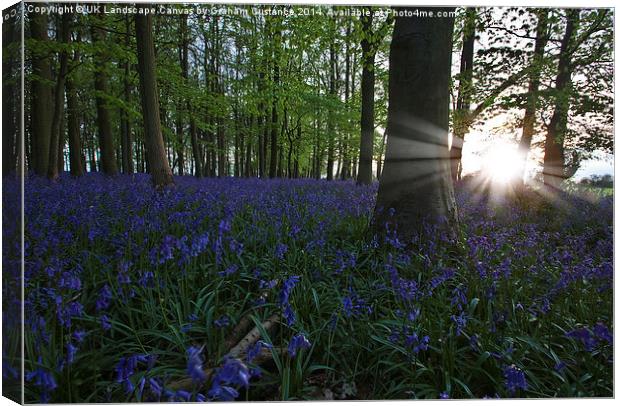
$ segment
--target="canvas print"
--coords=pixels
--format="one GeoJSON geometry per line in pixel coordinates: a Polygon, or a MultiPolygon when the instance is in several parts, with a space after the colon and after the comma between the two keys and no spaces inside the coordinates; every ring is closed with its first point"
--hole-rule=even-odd
{"type": "Polygon", "coordinates": [[[59,403],[550,398],[613,397],[613,206],[614,8],[580,8],[396,5],[267,4],[90,2],[19,2],[2,11],[2,395],[18,403],[59,403]]]}

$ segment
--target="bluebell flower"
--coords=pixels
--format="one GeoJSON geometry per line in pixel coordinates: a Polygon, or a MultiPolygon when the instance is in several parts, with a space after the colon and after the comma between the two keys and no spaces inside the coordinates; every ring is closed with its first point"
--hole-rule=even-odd
{"type": "Polygon", "coordinates": [[[290,304],[286,304],[284,307],[283,312],[283,316],[286,322],[289,327],[293,326],[296,321],[296,315],[290,304]]]}
{"type": "Polygon", "coordinates": [[[236,399],[239,395],[237,390],[229,386],[223,386],[218,384],[216,385],[214,384],[211,388],[208,393],[208,397],[213,400],[232,401],[236,399]]]}
{"type": "Polygon", "coordinates": [[[296,356],[299,349],[310,348],[311,344],[307,338],[302,334],[298,334],[294,336],[290,340],[287,351],[292,359],[296,356]]]}
{"type": "Polygon", "coordinates": [[[187,348],[187,372],[194,382],[201,382],[206,380],[207,376],[203,369],[203,361],[201,355],[202,349],[194,346],[187,348]]]}
{"type": "Polygon", "coordinates": [[[249,385],[249,372],[247,367],[240,361],[236,359],[232,358],[228,358],[217,374],[217,377],[220,381],[241,386],[248,387],[249,385]]]}
{"type": "Polygon", "coordinates": [[[213,322],[216,327],[221,328],[228,326],[230,324],[230,320],[228,316],[226,315],[224,315],[219,318],[215,320],[213,322]]]}
{"type": "Polygon", "coordinates": [[[69,341],[66,345],[67,357],[67,363],[71,365],[74,361],[75,355],[78,349],[76,346],[75,346],[70,342],[69,341]]]}
{"type": "Polygon", "coordinates": [[[83,342],[83,341],[87,334],[85,331],[81,330],[77,330],[72,333],[73,340],[74,339],[79,343],[83,342]]]}
{"type": "Polygon", "coordinates": [[[233,264],[229,266],[223,271],[218,272],[219,275],[225,277],[233,274],[236,273],[239,268],[238,265],[233,264]]]}
{"type": "Polygon", "coordinates": [[[591,334],[590,330],[584,327],[585,328],[580,328],[567,332],[566,335],[567,336],[575,339],[581,341],[587,351],[590,352],[596,347],[597,341],[595,337],[591,334]]]}
{"type": "Polygon", "coordinates": [[[151,271],[146,271],[142,273],[138,282],[140,286],[144,287],[142,288],[153,287],[154,285],[154,273],[151,271]]]}
{"type": "Polygon", "coordinates": [[[46,391],[52,391],[57,388],[57,384],[53,375],[49,372],[42,368],[38,368],[33,371],[25,373],[25,380],[32,383],[37,386],[46,391]]]}
{"type": "Polygon", "coordinates": [[[99,319],[103,330],[109,330],[112,326],[110,319],[107,315],[102,315],[99,319]]]}
{"type": "Polygon", "coordinates": [[[460,336],[467,323],[467,319],[468,319],[467,315],[463,312],[462,312],[458,315],[452,315],[450,319],[453,321],[456,327],[456,336],[460,336]]]}
{"type": "Polygon", "coordinates": [[[79,277],[73,273],[69,272],[63,272],[59,280],[58,285],[59,287],[71,290],[80,290],[82,285],[81,281],[79,277]]]}
{"type": "Polygon", "coordinates": [[[96,308],[98,311],[107,309],[109,307],[111,299],[112,299],[112,292],[108,284],[104,285],[102,289],[100,290],[98,298],[96,302],[96,308]]]}
{"type": "Polygon", "coordinates": [[[188,402],[191,400],[191,393],[188,392],[184,390],[177,390],[175,394],[175,400],[178,400],[188,402]]]}
{"type": "Polygon", "coordinates": [[[283,259],[288,250],[288,246],[287,245],[282,243],[278,243],[276,246],[275,251],[275,257],[281,260],[283,259]]]}
{"type": "Polygon", "coordinates": [[[273,347],[272,345],[265,342],[261,340],[259,340],[254,344],[250,346],[247,352],[246,362],[250,363],[260,354],[263,348],[265,348],[269,349],[273,347]]]}
{"type": "Polygon", "coordinates": [[[528,386],[526,380],[524,372],[513,364],[513,365],[505,367],[503,371],[505,382],[506,387],[511,396],[515,394],[518,389],[527,390],[528,386]]]}
{"type": "Polygon", "coordinates": [[[259,289],[271,289],[275,287],[277,283],[277,280],[272,280],[268,281],[260,280],[259,283],[259,289]]]}
{"type": "Polygon", "coordinates": [[[348,318],[352,316],[358,317],[365,313],[368,314],[372,313],[372,308],[369,306],[367,306],[365,300],[359,297],[359,295],[351,288],[349,288],[349,295],[344,297],[342,300],[343,310],[346,317],[348,318]]]}
{"type": "Polygon", "coordinates": [[[294,275],[290,277],[283,282],[283,286],[279,294],[278,299],[280,305],[284,305],[288,303],[290,295],[292,291],[295,286],[300,280],[299,276],[294,275]]]}
{"type": "Polygon", "coordinates": [[[608,327],[603,324],[602,322],[599,322],[594,326],[593,331],[594,334],[598,340],[607,342],[608,344],[613,345],[613,336],[608,327]]]}

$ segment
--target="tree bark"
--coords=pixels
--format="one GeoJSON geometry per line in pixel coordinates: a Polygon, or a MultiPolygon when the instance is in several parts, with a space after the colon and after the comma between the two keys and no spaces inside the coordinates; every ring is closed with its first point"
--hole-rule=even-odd
{"type": "MultiPolygon", "coordinates": [[[[330,104],[329,108],[327,124],[327,136],[328,138],[327,155],[326,179],[329,181],[333,180],[334,158],[335,149],[334,146],[335,141],[334,132],[334,115],[333,108],[330,104]]],[[[330,55],[329,61],[330,65],[329,72],[329,95],[333,103],[336,97],[336,86],[335,82],[336,80],[335,67],[336,63],[335,46],[334,42],[332,40],[329,51],[330,55]]]]}
{"type": "Polygon", "coordinates": [[[461,55],[457,104],[454,120],[454,126],[452,143],[450,151],[451,161],[451,170],[452,180],[455,182],[461,178],[462,168],[462,150],[465,136],[469,126],[466,119],[469,113],[471,102],[472,91],[474,44],[475,40],[476,8],[467,8],[463,30],[463,42],[461,55]]]}
{"type": "MultiPolygon", "coordinates": [[[[381,233],[388,227],[392,230],[397,230],[400,240],[408,244],[412,237],[421,232],[425,221],[441,224],[451,238],[456,235],[457,213],[451,176],[448,144],[449,110],[449,92],[454,18],[421,18],[397,17],[390,49],[389,98],[386,158],[380,182],[373,222],[376,230],[381,233]]],[[[418,10],[428,12],[452,12],[455,8],[424,8],[418,10]]]]}
{"type": "MultiPolygon", "coordinates": [[[[349,19],[347,24],[345,50],[345,107],[348,114],[350,107],[349,103],[350,97],[351,56],[350,47],[350,43],[349,39],[351,34],[351,20],[349,19]]],[[[340,174],[340,179],[343,180],[350,178],[350,147],[349,142],[350,135],[348,131],[344,134],[344,138],[342,144],[342,168],[340,174]]]]}
{"type": "MultiPolygon", "coordinates": [[[[372,181],[372,166],[374,135],[374,100],[375,72],[374,67],[376,48],[374,41],[372,41],[372,14],[361,16],[363,38],[361,42],[362,54],[361,102],[361,126],[360,149],[359,167],[357,179],[357,184],[370,184],[372,181]]],[[[370,10],[370,6],[366,9],[370,10]]]]}
{"type": "MultiPolygon", "coordinates": [[[[132,154],[133,142],[131,134],[131,127],[129,115],[126,108],[122,107],[119,109],[120,119],[121,145],[120,157],[121,155],[121,166],[123,173],[130,174],[134,173],[133,162],[133,156],[132,154]]],[[[129,80],[130,70],[130,62],[126,58],[122,65],[123,69],[123,99],[126,104],[130,104],[131,88],[129,80]]],[[[131,33],[130,18],[127,14],[125,17],[125,46],[128,50],[130,46],[130,37],[131,33]]]]}
{"type": "Polygon", "coordinates": [[[269,177],[273,178],[277,176],[278,149],[278,99],[280,75],[280,71],[279,62],[280,56],[281,28],[279,26],[274,30],[273,39],[274,43],[273,60],[272,109],[271,121],[270,160],[269,177]]]}
{"type": "MultiPolygon", "coordinates": [[[[36,175],[45,176],[48,168],[50,144],[51,138],[53,109],[52,98],[52,75],[50,61],[50,57],[47,50],[39,50],[32,57],[32,63],[33,75],[38,77],[32,80],[31,91],[35,97],[31,97],[31,126],[33,158],[32,166],[36,175]]],[[[30,16],[30,26],[32,39],[42,43],[49,41],[48,36],[48,22],[47,15],[33,12],[30,16]]]]}
{"type": "Polygon", "coordinates": [[[535,47],[531,67],[529,79],[527,99],[522,128],[522,135],[519,144],[519,157],[521,161],[521,179],[524,179],[527,159],[534,133],[534,129],[536,121],[536,114],[538,102],[538,97],[544,52],[548,39],[548,9],[540,9],[537,11],[538,21],[536,31],[535,47]]]}
{"type": "MultiPolygon", "coordinates": [[[[67,126],[69,142],[69,149],[70,171],[71,175],[75,177],[81,176],[84,174],[84,170],[82,152],[82,146],[80,138],[80,133],[79,104],[75,86],[71,77],[69,75],[65,83],[65,88],[67,100],[67,126]]],[[[73,59],[75,63],[80,59],[76,50],[73,59]]]]}
{"type": "Polygon", "coordinates": [[[567,177],[565,171],[564,141],[567,128],[568,113],[570,105],[571,78],[572,72],[571,59],[571,46],[575,40],[575,36],[579,22],[579,10],[569,8],[566,12],[567,22],[565,32],[561,42],[558,66],[558,71],[555,82],[555,104],[553,114],[547,129],[547,133],[545,141],[545,152],[543,162],[543,180],[545,185],[555,188],[559,188],[563,180],[567,177]]]}
{"type": "MultiPolygon", "coordinates": [[[[59,67],[54,94],[54,111],[52,119],[52,128],[50,142],[48,162],[47,175],[48,179],[55,180],[59,177],[59,148],[61,148],[61,134],[64,111],[65,99],[65,85],[68,69],[68,52],[65,50],[59,53],[59,67]]],[[[57,28],[57,42],[66,45],[70,44],[71,34],[71,23],[73,16],[71,13],[64,13],[61,18],[61,22],[57,28]]]]}
{"type": "MultiPolygon", "coordinates": [[[[105,45],[101,44],[99,50],[95,55],[95,83],[96,99],[97,119],[101,159],[101,169],[107,175],[113,176],[117,174],[118,170],[116,161],[114,143],[110,119],[110,111],[105,98],[108,93],[107,58],[104,49],[105,45]]],[[[93,26],[91,31],[94,43],[103,42],[105,37],[105,33],[101,27],[93,26]]],[[[103,24],[100,18],[97,24],[103,24]]]]}
{"type": "Polygon", "coordinates": [[[159,107],[153,39],[152,34],[152,15],[136,14],[135,17],[140,88],[144,126],[144,137],[148,158],[148,165],[154,187],[162,188],[174,184],[172,173],[166,156],[159,114],[159,107]]]}

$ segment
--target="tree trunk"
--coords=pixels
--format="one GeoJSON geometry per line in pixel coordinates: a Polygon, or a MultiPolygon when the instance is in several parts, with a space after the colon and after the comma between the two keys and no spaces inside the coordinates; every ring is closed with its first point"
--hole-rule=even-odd
{"type": "Polygon", "coordinates": [[[524,179],[526,167],[527,157],[531,146],[536,120],[536,115],[538,100],[538,94],[545,48],[548,41],[548,9],[539,9],[537,13],[538,15],[538,20],[536,32],[535,48],[531,65],[528,88],[526,107],[523,120],[522,131],[522,135],[519,144],[519,158],[521,161],[521,179],[524,179]]]}
{"type": "MultiPolygon", "coordinates": [[[[334,115],[333,108],[330,104],[329,108],[327,126],[328,147],[327,154],[327,165],[326,169],[327,173],[326,179],[329,181],[333,180],[334,158],[335,149],[334,146],[335,139],[334,134],[334,115]]],[[[336,63],[335,46],[333,40],[330,44],[330,55],[329,62],[330,60],[329,77],[329,95],[332,100],[331,103],[335,102],[336,94],[335,82],[336,80],[335,67],[336,63]]]]}
{"type": "MultiPolygon", "coordinates": [[[[350,98],[350,87],[351,65],[351,56],[349,39],[351,34],[351,21],[349,18],[347,25],[346,33],[345,56],[345,107],[348,115],[350,108],[349,100],[350,98]]],[[[342,168],[340,175],[341,180],[344,180],[350,177],[350,159],[349,142],[350,135],[348,131],[344,135],[344,139],[342,143],[342,168]]]]}
{"type": "MultiPolygon", "coordinates": [[[[441,223],[450,237],[456,235],[457,213],[451,176],[448,144],[449,110],[449,92],[454,18],[422,18],[396,17],[390,51],[389,94],[387,150],[384,167],[379,187],[374,219],[375,229],[380,233],[388,227],[398,232],[400,240],[408,244],[412,237],[422,231],[424,221],[441,223]]],[[[428,12],[451,11],[455,8],[427,8],[418,10],[428,12]]]]}
{"type": "Polygon", "coordinates": [[[383,155],[385,151],[385,147],[386,141],[387,131],[384,130],[384,131],[381,142],[381,146],[377,163],[377,179],[380,179],[382,171],[382,167],[383,163],[382,161],[383,155]]]}
{"type": "Polygon", "coordinates": [[[370,184],[372,181],[372,165],[374,134],[374,100],[375,72],[374,67],[376,48],[374,43],[371,39],[372,34],[372,14],[362,16],[362,26],[363,38],[361,42],[362,54],[361,104],[361,128],[359,169],[357,179],[357,184],[370,184]]]}
{"type": "MultiPolygon", "coordinates": [[[[75,86],[71,77],[69,75],[65,83],[65,88],[67,99],[67,124],[69,143],[69,149],[70,169],[71,175],[75,177],[82,176],[84,173],[84,169],[82,157],[82,147],[80,137],[80,126],[78,100],[75,86]]],[[[79,58],[76,50],[73,58],[74,62],[77,62],[79,58]]]]}
{"type": "MultiPolygon", "coordinates": [[[[189,70],[189,64],[188,60],[189,56],[189,42],[187,22],[187,15],[181,15],[180,30],[181,38],[180,61],[182,70],[183,84],[184,86],[188,86],[189,70]]],[[[181,114],[182,108],[182,103],[179,101],[177,109],[177,141],[179,145],[177,153],[179,162],[179,174],[184,176],[185,156],[184,152],[185,146],[183,132],[183,123],[181,114]]],[[[190,120],[193,120],[192,113],[192,108],[190,99],[188,98],[186,103],[187,111],[190,116],[190,120]]],[[[193,145],[194,141],[192,138],[192,149],[194,153],[196,152],[193,145]]],[[[193,136],[196,136],[195,129],[193,136]]]]}
{"type": "Polygon", "coordinates": [[[565,169],[564,140],[567,128],[568,113],[570,105],[571,77],[572,73],[571,58],[572,51],[571,49],[579,22],[579,10],[569,8],[566,12],[567,21],[565,33],[561,42],[558,66],[558,71],[555,82],[555,102],[554,111],[548,127],[545,142],[545,152],[543,162],[543,180],[545,185],[555,188],[559,188],[562,182],[566,177],[565,169]]]}
{"type": "MultiPolygon", "coordinates": [[[[133,142],[131,134],[131,128],[129,115],[126,109],[122,107],[119,109],[120,117],[121,145],[121,151],[120,155],[122,160],[121,163],[122,171],[127,174],[132,174],[134,171],[133,165],[132,146],[133,142]]],[[[123,99],[126,104],[130,104],[131,90],[129,79],[130,71],[130,63],[127,58],[123,63],[123,99]]],[[[125,17],[125,46],[128,50],[130,46],[130,18],[127,14],[125,17]]]]}
{"type": "MultiPolygon", "coordinates": [[[[105,96],[108,94],[107,57],[104,50],[106,44],[100,44],[95,56],[95,84],[96,98],[97,120],[99,135],[99,145],[101,157],[101,168],[104,173],[111,176],[116,175],[118,172],[115,154],[114,142],[113,137],[110,120],[110,111],[105,96]]],[[[94,44],[104,42],[105,34],[100,27],[92,26],[92,36],[94,44]]],[[[103,24],[102,20],[98,18],[96,24],[103,24]]]]}
{"type": "Polygon", "coordinates": [[[279,91],[280,69],[279,65],[280,53],[281,31],[279,27],[275,29],[273,42],[274,41],[273,64],[273,82],[272,89],[273,93],[272,98],[271,134],[270,144],[271,142],[269,177],[273,178],[277,176],[278,146],[278,95],[279,91]]]}
{"type": "MultiPolygon", "coordinates": [[[[31,98],[32,103],[31,110],[31,126],[33,158],[32,166],[36,175],[45,176],[48,168],[51,135],[52,129],[53,104],[52,87],[50,84],[52,80],[49,51],[39,48],[32,57],[32,66],[33,74],[36,78],[32,80],[31,89],[31,93],[36,96],[31,98]]],[[[43,45],[48,40],[48,20],[46,14],[33,12],[30,16],[30,26],[32,39],[37,41],[43,45]]]]}
{"type": "MultiPolygon", "coordinates": [[[[59,133],[59,137],[57,161],[57,167],[58,173],[64,172],[64,154],[65,138],[64,136],[65,132],[65,128],[66,122],[64,114],[61,118],[60,128],[59,133]]],[[[64,93],[65,89],[63,87],[62,92],[64,93]]],[[[64,107],[63,110],[64,113],[64,107]]]]}
{"type": "Polygon", "coordinates": [[[135,17],[140,88],[144,126],[144,136],[148,157],[148,164],[153,183],[156,188],[160,188],[174,184],[172,173],[166,156],[161,128],[159,113],[159,107],[153,39],[152,34],[152,15],[135,14],[135,17]]]}
{"type": "Polygon", "coordinates": [[[247,138],[246,143],[246,154],[244,162],[244,169],[243,176],[247,178],[251,176],[251,169],[252,151],[252,130],[254,123],[254,117],[255,116],[251,115],[249,121],[247,138]]]}
{"type": "MultiPolygon", "coordinates": [[[[47,174],[48,179],[55,180],[59,177],[59,150],[61,143],[61,134],[64,111],[65,99],[65,84],[68,68],[68,52],[66,50],[59,52],[59,67],[54,94],[54,111],[52,119],[52,127],[49,150],[47,174]]],[[[71,34],[71,21],[73,17],[71,13],[64,13],[61,18],[61,22],[57,27],[57,42],[66,45],[70,44],[71,34]]]]}
{"type": "Polygon", "coordinates": [[[466,118],[469,113],[471,102],[471,98],[473,87],[472,81],[473,77],[473,64],[476,18],[476,8],[467,8],[466,11],[463,32],[463,40],[460,65],[458,94],[457,99],[457,105],[454,120],[453,138],[450,151],[451,163],[451,175],[454,182],[461,178],[462,168],[462,151],[465,135],[468,129],[466,118]]]}

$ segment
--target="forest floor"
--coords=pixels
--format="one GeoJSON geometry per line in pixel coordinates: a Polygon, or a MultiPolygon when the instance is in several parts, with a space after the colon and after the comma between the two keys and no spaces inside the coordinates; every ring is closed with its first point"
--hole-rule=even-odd
{"type": "MultiPolygon", "coordinates": [[[[25,350],[26,401],[81,402],[322,399],[372,399],[613,396],[613,350],[613,205],[611,196],[589,201],[571,193],[550,200],[527,190],[494,204],[465,185],[459,185],[457,196],[461,226],[457,243],[430,227],[407,246],[394,232],[380,238],[369,235],[368,226],[376,195],[376,186],[357,186],[353,183],[309,180],[205,179],[177,176],[175,189],[154,192],[146,175],[106,177],[92,173],[78,179],[63,176],[55,185],[44,179],[28,178],[25,188],[25,350]]],[[[3,313],[19,310],[19,229],[14,220],[19,218],[18,183],[5,178],[3,210],[3,313]]],[[[9,379],[18,377],[18,322],[4,317],[3,360],[6,391],[13,390],[9,379]]]]}

